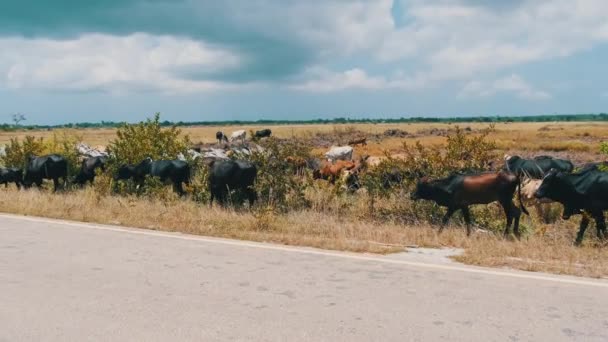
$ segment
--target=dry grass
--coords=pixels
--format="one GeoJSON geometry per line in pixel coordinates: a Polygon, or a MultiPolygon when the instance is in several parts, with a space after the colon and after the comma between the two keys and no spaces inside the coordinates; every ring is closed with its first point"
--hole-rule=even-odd
{"type": "Polygon", "coordinates": [[[557,224],[542,236],[534,234],[519,242],[507,241],[493,234],[478,232],[471,239],[465,236],[463,229],[448,229],[441,235],[437,235],[435,229],[426,225],[407,226],[388,222],[373,222],[359,219],[354,215],[338,215],[333,212],[324,212],[313,208],[306,211],[298,211],[283,215],[265,214],[254,214],[246,210],[237,211],[199,205],[187,200],[158,201],[127,197],[100,196],[91,189],[67,193],[55,194],[39,190],[21,191],[8,189],[0,191],[0,206],[3,212],[126,226],[156,230],[175,231],[200,235],[269,242],[358,252],[387,253],[402,251],[404,246],[415,245],[430,247],[457,247],[465,249],[465,253],[455,259],[469,264],[594,277],[608,277],[608,265],[604,262],[608,257],[608,249],[599,247],[596,240],[588,237],[584,246],[579,248],[572,246],[575,231],[570,224],[557,224]]]}
{"type": "MultiPolygon", "coordinates": [[[[451,129],[458,125],[463,128],[468,127],[474,131],[483,129],[487,127],[487,123],[464,123],[456,124],[434,123],[378,124],[285,125],[263,126],[257,125],[235,126],[207,126],[183,127],[182,131],[190,136],[192,142],[200,142],[211,143],[215,141],[215,132],[222,131],[227,133],[240,129],[250,131],[268,127],[272,129],[274,135],[280,138],[298,138],[309,137],[317,133],[330,133],[341,130],[350,129],[356,130],[368,135],[381,134],[388,129],[398,129],[408,132],[413,137],[403,138],[387,138],[380,141],[371,141],[367,147],[358,147],[357,151],[372,155],[382,155],[384,150],[393,151],[399,150],[404,142],[412,143],[418,141],[425,145],[441,144],[445,141],[444,137],[431,134],[420,134],[435,129],[442,130],[451,129]]],[[[608,122],[560,122],[558,123],[505,123],[497,124],[495,132],[488,137],[495,140],[501,150],[542,151],[563,151],[567,148],[576,152],[597,151],[601,140],[608,135],[608,122]]],[[[0,132],[0,144],[5,144],[14,137],[22,138],[26,135],[49,137],[58,132],[65,132],[82,136],[84,141],[91,145],[105,145],[115,137],[115,129],[67,129],[50,131],[44,130],[34,131],[0,132]]]]}

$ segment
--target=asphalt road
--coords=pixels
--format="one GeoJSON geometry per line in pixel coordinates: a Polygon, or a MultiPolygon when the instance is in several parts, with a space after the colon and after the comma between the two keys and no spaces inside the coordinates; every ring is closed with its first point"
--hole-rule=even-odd
{"type": "Polygon", "coordinates": [[[608,283],[589,279],[465,267],[457,264],[423,262],[408,256],[377,257],[190,236],[141,230],[134,230],[0,215],[0,341],[289,341],[608,341],[608,283]]]}

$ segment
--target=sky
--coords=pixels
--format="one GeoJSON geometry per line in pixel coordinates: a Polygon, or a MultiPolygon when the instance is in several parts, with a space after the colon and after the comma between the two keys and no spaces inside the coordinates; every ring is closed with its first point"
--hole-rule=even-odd
{"type": "Polygon", "coordinates": [[[29,124],[56,124],[72,122],[139,121],[161,111],[163,120],[199,121],[281,119],[430,117],[608,112],[608,0],[222,0],[116,0],[94,1],[68,0],[0,1],[0,122],[9,122],[13,113],[24,113],[29,124]]]}

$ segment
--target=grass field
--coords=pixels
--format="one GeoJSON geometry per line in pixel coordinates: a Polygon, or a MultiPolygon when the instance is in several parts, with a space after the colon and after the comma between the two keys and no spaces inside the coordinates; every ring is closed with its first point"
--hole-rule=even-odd
{"type": "MultiPolygon", "coordinates": [[[[51,217],[205,235],[361,252],[388,253],[403,250],[406,245],[433,247],[459,247],[465,249],[465,253],[456,259],[469,264],[597,277],[608,277],[608,250],[592,237],[594,228],[589,228],[584,247],[577,248],[572,245],[579,217],[566,222],[559,220],[554,224],[546,225],[535,222],[536,230],[528,233],[522,241],[509,241],[490,233],[479,232],[467,239],[462,228],[449,229],[439,237],[434,227],[424,224],[405,223],[389,218],[384,219],[367,215],[367,195],[329,197],[330,192],[312,194],[310,208],[291,211],[285,214],[268,214],[258,211],[222,209],[175,198],[156,200],[127,196],[104,196],[90,188],[57,194],[37,190],[19,191],[12,188],[0,190],[0,211],[28,215],[51,217]]],[[[579,163],[605,159],[599,152],[599,144],[608,134],[608,123],[568,122],[551,124],[543,123],[518,123],[498,124],[489,138],[497,142],[499,155],[506,153],[520,153],[526,155],[550,154],[569,158],[579,163]]],[[[400,153],[403,142],[413,143],[419,141],[427,145],[446,143],[442,133],[456,126],[447,124],[357,124],[353,125],[317,125],[269,126],[278,138],[309,138],[322,134],[338,136],[347,131],[354,135],[371,137],[368,147],[356,147],[359,154],[381,155],[385,150],[395,154],[400,153]],[[388,129],[401,129],[409,134],[404,138],[384,137],[383,133],[388,129]]],[[[182,129],[195,142],[214,143],[216,131],[230,132],[238,129],[257,130],[262,126],[188,127],[182,129]]],[[[115,131],[110,129],[66,130],[83,137],[83,141],[91,145],[105,145],[115,137],[115,131]]],[[[0,132],[0,144],[8,143],[9,138],[29,135],[48,137],[61,131],[30,131],[26,132],[0,132]]],[[[476,134],[489,125],[476,123],[458,125],[471,134],[476,134]]],[[[395,208],[396,203],[387,200],[376,205],[395,208]]],[[[530,218],[524,218],[523,224],[531,227],[530,218]]],[[[316,146],[319,153],[327,147],[316,146]]]]}

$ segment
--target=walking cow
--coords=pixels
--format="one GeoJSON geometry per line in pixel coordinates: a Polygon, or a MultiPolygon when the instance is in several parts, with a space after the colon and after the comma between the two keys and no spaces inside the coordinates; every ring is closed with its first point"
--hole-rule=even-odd
{"type": "Polygon", "coordinates": [[[570,174],[556,170],[551,170],[545,177],[535,194],[537,198],[548,198],[563,204],[564,208],[562,218],[566,220],[575,214],[583,214],[578,233],[575,242],[576,246],[582,243],[586,229],[589,224],[589,215],[595,220],[598,238],[602,239],[606,237],[606,225],[603,211],[608,209],[608,173],[597,170],[598,169],[590,168],[578,173],[570,174]]]}
{"type": "Polygon", "coordinates": [[[23,178],[23,185],[27,188],[31,187],[34,184],[39,187],[42,185],[43,179],[49,179],[53,180],[55,193],[59,187],[59,178],[63,180],[64,186],[67,181],[68,171],[68,162],[64,157],[56,154],[52,154],[50,155],[42,156],[38,157],[32,156],[28,159],[23,178]]]}
{"type": "Polygon", "coordinates": [[[119,168],[117,173],[114,178],[116,180],[122,180],[133,179],[139,186],[143,185],[146,176],[158,177],[163,183],[169,181],[172,183],[174,191],[181,196],[186,195],[181,183],[190,184],[190,167],[185,161],[177,160],[162,160],[154,161],[150,158],[143,159],[143,161],[136,165],[123,165],[119,168]]]}
{"type": "Polygon", "coordinates": [[[0,168],[0,184],[4,184],[7,188],[9,183],[15,183],[15,184],[19,190],[22,184],[23,178],[23,174],[22,169],[16,168],[0,168]]]}
{"type": "Polygon", "coordinates": [[[210,166],[211,168],[209,178],[209,190],[211,195],[210,202],[211,205],[216,198],[221,205],[226,205],[228,195],[231,190],[240,190],[245,193],[249,201],[252,206],[257,196],[253,187],[257,174],[257,168],[250,162],[239,160],[221,160],[219,161],[213,161],[210,166]]]}
{"type": "Polygon", "coordinates": [[[271,136],[272,132],[270,129],[263,129],[255,132],[255,138],[257,139],[266,138],[271,136]]]}
{"type": "Polygon", "coordinates": [[[97,157],[90,157],[83,160],[79,172],[74,179],[74,183],[81,185],[85,185],[88,181],[91,184],[93,184],[96,174],[96,170],[99,169],[102,171],[105,171],[105,165],[108,157],[99,156],[97,157]]]}
{"type": "Polygon", "coordinates": [[[443,219],[439,233],[443,230],[444,226],[455,211],[461,210],[466,224],[467,235],[471,234],[471,217],[468,206],[475,204],[487,204],[498,201],[506,214],[506,224],[504,235],[508,236],[511,225],[517,238],[520,238],[519,223],[522,210],[528,216],[528,212],[521,202],[521,192],[519,196],[521,209],[517,208],[513,202],[513,195],[519,183],[519,178],[513,174],[502,171],[497,173],[484,173],[467,175],[455,172],[446,178],[429,181],[423,178],[417,185],[415,190],[411,195],[412,200],[422,199],[435,201],[438,205],[447,207],[447,212],[443,219]]]}

